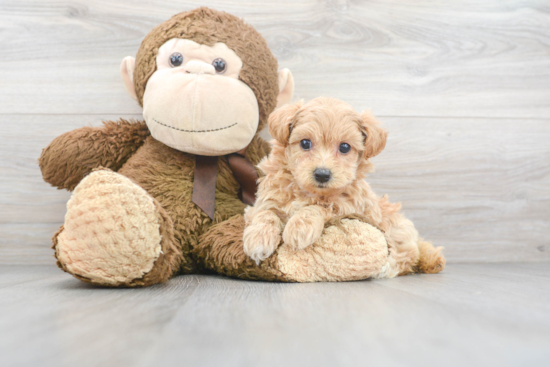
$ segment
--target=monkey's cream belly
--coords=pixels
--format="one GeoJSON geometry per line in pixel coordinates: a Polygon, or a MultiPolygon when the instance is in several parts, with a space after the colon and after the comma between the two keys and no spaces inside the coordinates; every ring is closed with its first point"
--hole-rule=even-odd
{"type": "Polygon", "coordinates": [[[241,150],[249,144],[257,130],[259,118],[258,104],[253,91],[240,80],[204,74],[193,74],[175,73],[170,70],[159,70],[149,80],[144,97],[144,108],[143,115],[154,138],[175,149],[194,154],[212,156],[224,155],[241,150]]]}

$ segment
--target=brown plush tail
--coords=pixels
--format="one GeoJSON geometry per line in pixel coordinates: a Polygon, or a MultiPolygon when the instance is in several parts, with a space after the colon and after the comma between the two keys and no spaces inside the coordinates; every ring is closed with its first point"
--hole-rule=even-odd
{"type": "Polygon", "coordinates": [[[431,243],[420,239],[418,243],[418,247],[420,252],[420,255],[417,263],[415,269],[417,272],[428,273],[438,273],[442,271],[445,267],[446,261],[444,257],[441,253],[442,247],[435,248],[431,243]]]}

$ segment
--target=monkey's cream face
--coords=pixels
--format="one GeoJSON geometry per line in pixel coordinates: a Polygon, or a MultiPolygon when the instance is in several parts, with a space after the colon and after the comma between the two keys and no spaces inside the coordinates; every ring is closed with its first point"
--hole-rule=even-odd
{"type": "Polygon", "coordinates": [[[193,154],[212,156],[224,155],[241,150],[249,144],[256,133],[259,121],[259,112],[258,103],[254,93],[247,85],[238,79],[243,63],[239,56],[223,43],[217,43],[212,47],[199,44],[193,41],[184,39],[172,39],[161,45],[156,59],[157,69],[148,80],[143,98],[143,115],[154,138],[173,148],[193,154]]]}

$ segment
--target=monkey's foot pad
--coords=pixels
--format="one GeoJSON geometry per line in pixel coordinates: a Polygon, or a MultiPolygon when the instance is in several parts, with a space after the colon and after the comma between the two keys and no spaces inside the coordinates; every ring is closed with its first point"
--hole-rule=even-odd
{"type": "Polygon", "coordinates": [[[244,253],[242,240],[245,223],[242,215],[237,215],[210,228],[201,238],[195,252],[196,257],[203,262],[204,266],[219,273],[238,278],[277,281],[302,282],[333,281],[347,281],[371,278],[392,277],[396,275],[389,263],[388,248],[383,233],[369,224],[357,219],[342,218],[327,226],[318,242],[302,250],[292,250],[289,245],[282,244],[275,253],[258,265],[244,253]]]}
{"type": "Polygon", "coordinates": [[[160,217],[153,198],[143,189],[124,176],[108,170],[97,170],[84,178],[75,189],[67,205],[67,212],[64,225],[54,237],[54,246],[59,267],[83,280],[98,284],[115,286],[127,284],[136,279],[140,279],[152,269],[156,260],[161,253],[160,217]]]}
{"type": "Polygon", "coordinates": [[[296,250],[285,244],[281,245],[277,252],[277,262],[279,270],[293,281],[302,282],[327,281],[348,281],[365,279],[373,277],[381,277],[392,276],[386,274],[388,266],[388,249],[386,241],[382,232],[369,224],[356,219],[342,219],[339,225],[331,225],[326,227],[320,239],[314,244],[302,250],[296,250]]]}

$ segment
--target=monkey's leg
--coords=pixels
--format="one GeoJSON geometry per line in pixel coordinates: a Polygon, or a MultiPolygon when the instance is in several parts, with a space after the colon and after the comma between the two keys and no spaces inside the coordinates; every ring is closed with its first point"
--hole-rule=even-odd
{"type": "Polygon", "coordinates": [[[106,286],[146,286],[166,281],[178,271],[183,260],[181,249],[174,238],[173,223],[161,206],[143,189],[124,176],[108,170],[97,170],[88,175],[79,183],[67,205],[67,211],[64,224],[53,239],[53,246],[59,267],[83,281],[106,286]]]}
{"type": "Polygon", "coordinates": [[[242,215],[237,215],[229,219],[213,226],[199,238],[199,244],[194,250],[195,256],[205,267],[225,275],[245,279],[298,282],[335,281],[359,280],[374,277],[392,277],[398,274],[390,272],[392,268],[388,261],[388,248],[383,233],[376,228],[358,218],[339,218],[327,224],[321,238],[314,244],[302,250],[297,250],[286,244],[281,244],[273,255],[263,261],[258,265],[244,253],[243,244],[244,219],[242,215]]]}

